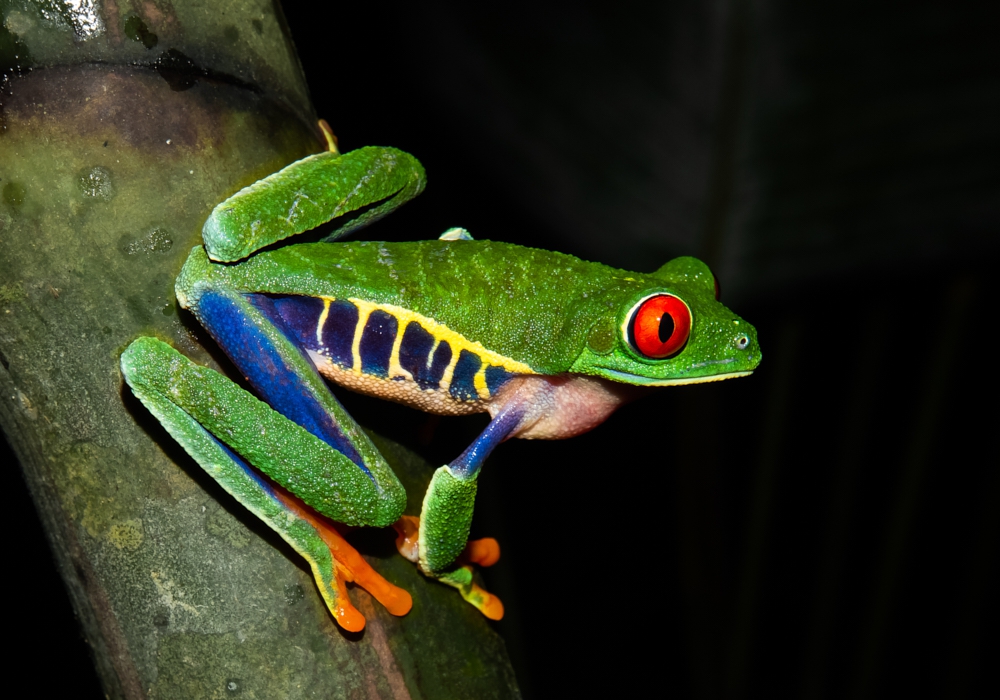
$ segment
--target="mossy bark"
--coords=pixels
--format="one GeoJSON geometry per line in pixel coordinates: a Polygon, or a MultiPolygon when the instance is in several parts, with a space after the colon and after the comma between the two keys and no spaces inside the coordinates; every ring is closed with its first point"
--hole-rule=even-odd
{"type": "MultiPolygon", "coordinates": [[[[362,549],[386,577],[414,593],[414,610],[405,618],[391,617],[359,589],[351,592],[369,625],[360,635],[346,635],[333,623],[298,557],[215,485],[172,441],[121,384],[118,354],[137,335],[158,335],[201,363],[221,357],[190,317],[176,309],[172,282],[212,207],[235,190],[323,146],[279,10],[237,2],[213,5],[211,14],[177,0],[172,3],[81,3],[77,14],[51,3],[3,2],[0,54],[6,76],[0,101],[0,421],[25,473],[109,697],[290,697],[506,697],[519,695],[502,643],[484,619],[449,589],[426,580],[394,553],[390,533],[362,534],[362,549]]],[[[413,510],[432,468],[387,442],[380,443],[410,490],[413,510]]]]}

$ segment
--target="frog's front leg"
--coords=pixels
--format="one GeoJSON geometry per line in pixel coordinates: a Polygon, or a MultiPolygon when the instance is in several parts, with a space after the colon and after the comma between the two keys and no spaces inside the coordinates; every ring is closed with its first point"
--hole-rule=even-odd
{"type": "Polygon", "coordinates": [[[622,404],[635,398],[639,389],[593,377],[574,375],[551,376],[537,375],[513,375],[497,392],[488,405],[492,420],[475,441],[454,461],[436,470],[425,494],[419,523],[403,522],[396,526],[400,534],[397,545],[403,555],[418,563],[423,572],[458,589],[464,598],[491,619],[501,619],[504,609],[499,600],[476,585],[473,581],[471,564],[489,566],[499,558],[499,546],[491,539],[467,542],[473,512],[477,477],[486,459],[495,447],[508,438],[561,439],[587,432],[601,423],[622,404]]]}
{"type": "Polygon", "coordinates": [[[488,618],[498,620],[503,617],[503,606],[500,599],[484,590],[474,582],[472,565],[491,566],[499,559],[499,545],[493,538],[468,541],[474,507],[478,475],[485,460],[495,447],[523,425],[528,403],[511,402],[501,408],[478,438],[454,461],[436,470],[425,493],[419,520],[406,515],[395,525],[398,533],[397,546],[401,554],[417,564],[423,573],[456,588],[465,600],[481,611],[488,618]]]}
{"type": "Polygon", "coordinates": [[[408,153],[387,147],[365,147],[343,154],[336,151],[332,136],[328,133],[331,150],[307,157],[246,187],[215,207],[205,224],[202,233],[205,247],[211,260],[229,262],[240,260],[269,245],[352,213],[353,217],[340,221],[324,240],[338,239],[381,218],[421,192],[425,185],[425,173],[420,163],[408,153]]]}

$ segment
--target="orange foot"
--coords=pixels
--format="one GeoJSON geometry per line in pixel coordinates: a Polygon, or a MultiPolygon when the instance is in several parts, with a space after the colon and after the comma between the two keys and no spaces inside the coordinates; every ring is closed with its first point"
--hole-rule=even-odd
{"type": "Polygon", "coordinates": [[[319,582],[326,581],[328,587],[321,584],[319,588],[337,623],[346,630],[353,632],[361,631],[365,625],[365,617],[351,604],[345,583],[352,582],[366,590],[391,613],[398,616],[407,614],[412,606],[412,598],[408,592],[390,583],[374,570],[344,538],[337,524],[319,515],[297,498],[277,487],[275,493],[288,510],[311,525],[315,529],[326,545],[334,562],[333,576],[323,576],[317,563],[307,556],[315,575],[319,582]]]}
{"type": "MultiPolygon", "coordinates": [[[[485,567],[491,566],[499,560],[500,550],[498,542],[493,538],[485,538],[477,540],[470,540],[462,553],[455,562],[455,568],[442,573],[421,572],[457,589],[464,599],[479,610],[488,618],[494,620],[502,619],[504,611],[502,603],[498,597],[486,591],[473,581],[473,564],[485,567]]],[[[393,526],[397,533],[396,546],[401,555],[415,563],[419,563],[418,547],[419,531],[419,517],[403,515],[393,526]]]]}

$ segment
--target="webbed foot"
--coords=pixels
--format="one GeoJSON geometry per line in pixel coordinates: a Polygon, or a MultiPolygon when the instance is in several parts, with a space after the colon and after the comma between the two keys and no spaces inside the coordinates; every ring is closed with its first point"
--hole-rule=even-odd
{"type": "Polygon", "coordinates": [[[468,541],[452,566],[440,572],[430,571],[424,568],[419,552],[420,530],[420,517],[403,515],[393,526],[397,533],[396,546],[401,555],[418,565],[422,573],[457,589],[462,597],[488,618],[494,620],[502,619],[504,612],[503,604],[498,597],[485,590],[474,581],[474,565],[486,567],[491,566],[499,560],[500,550],[498,542],[493,538],[486,538],[468,541]]]}
{"type": "Polygon", "coordinates": [[[412,607],[412,596],[405,590],[390,583],[370,566],[352,545],[347,542],[336,523],[317,514],[310,508],[286,491],[275,489],[275,495],[288,512],[309,524],[329,551],[332,566],[324,566],[310,555],[305,553],[305,558],[309,561],[322,596],[337,623],[347,631],[356,632],[364,628],[366,621],[363,615],[352,605],[345,583],[352,582],[363,588],[392,614],[398,616],[406,615],[412,607]]]}

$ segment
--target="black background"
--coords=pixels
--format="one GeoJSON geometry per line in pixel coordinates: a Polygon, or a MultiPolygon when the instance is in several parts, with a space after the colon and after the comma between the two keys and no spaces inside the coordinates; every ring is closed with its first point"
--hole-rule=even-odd
{"type": "MultiPolygon", "coordinates": [[[[676,254],[698,255],[711,264],[721,282],[724,302],[757,327],[765,360],[751,379],[664,391],[625,408],[589,435],[562,442],[515,441],[502,446],[484,469],[475,530],[500,539],[504,556],[486,580],[504,599],[509,615],[500,625],[526,697],[648,691],[697,698],[750,696],[873,697],[902,693],[972,698],[986,681],[987,649],[996,611],[1000,494],[995,446],[996,407],[987,387],[995,362],[994,259],[1000,234],[1000,76],[993,32],[984,12],[940,3],[910,3],[900,9],[857,3],[732,2],[722,3],[551,3],[510,2],[461,11],[433,3],[407,9],[284,3],[318,114],[332,123],[343,151],[369,144],[397,146],[418,156],[429,172],[428,191],[363,236],[399,240],[430,238],[457,224],[476,236],[549,248],[629,269],[651,271],[676,254]]],[[[19,610],[49,609],[45,624],[14,621],[15,642],[28,659],[47,658],[46,690],[84,696],[94,674],[22,483],[13,476],[7,557],[37,561],[36,585],[7,597],[19,610]]],[[[429,420],[422,414],[362,398],[344,397],[359,419],[442,464],[456,456],[484,424],[482,418],[429,420]]]]}

